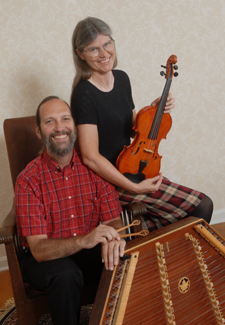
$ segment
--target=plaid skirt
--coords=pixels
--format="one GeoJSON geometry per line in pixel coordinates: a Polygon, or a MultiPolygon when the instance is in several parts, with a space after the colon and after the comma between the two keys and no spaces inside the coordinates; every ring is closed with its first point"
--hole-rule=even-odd
{"type": "Polygon", "coordinates": [[[169,181],[167,178],[163,178],[162,182],[158,191],[154,193],[144,194],[131,193],[121,188],[117,188],[118,193],[121,206],[134,202],[141,202],[146,205],[148,213],[143,216],[142,220],[142,224],[143,228],[152,231],[170,224],[175,222],[184,218],[191,213],[196,206],[200,203],[204,196],[204,194],[200,192],[169,181]]]}

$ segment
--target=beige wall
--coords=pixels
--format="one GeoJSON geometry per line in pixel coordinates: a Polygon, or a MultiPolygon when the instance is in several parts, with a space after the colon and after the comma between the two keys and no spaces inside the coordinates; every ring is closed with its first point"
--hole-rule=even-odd
{"type": "Polygon", "coordinates": [[[117,48],[120,69],[124,69],[129,75],[132,83],[134,100],[138,109],[151,103],[151,101],[161,94],[166,80],[159,75],[161,64],[165,65],[168,58],[172,53],[178,56],[179,76],[172,82],[172,92],[176,99],[176,107],[173,113],[173,126],[166,140],[162,142],[159,150],[163,157],[162,172],[172,180],[197,189],[206,193],[213,199],[216,211],[225,209],[225,178],[224,174],[225,158],[225,93],[224,89],[225,85],[225,1],[221,0],[115,0],[111,1],[91,0],[0,0],[0,42],[1,46],[0,75],[0,151],[1,159],[0,182],[0,222],[11,207],[13,193],[10,176],[2,126],[4,118],[33,115],[38,104],[45,96],[56,94],[68,101],[74,73],[74,69],[71,52],[71,36],[75,25],[79,20],[91,15],[103,19],[111,25],[117,48]]]}

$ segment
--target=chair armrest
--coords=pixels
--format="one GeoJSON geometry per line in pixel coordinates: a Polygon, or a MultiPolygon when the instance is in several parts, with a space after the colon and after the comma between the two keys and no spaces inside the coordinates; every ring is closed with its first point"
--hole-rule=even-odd
{"type": "Polygon", "coordinates": [[[146,206],[142,203],[133,203],[126,205],[126,208],[127,210],[132,212],[133,216],[133,217],[137,217],[147,213],[147,211],[146,206]]]}
{"type": "MultiPolygon", "coordinates": [[[[123,206],[123,211],[121,214],[121,218],[124,226],[126,226],[132,223],[136,219],[141,221],[140,225],[134,226],[131,227],[126,229],[126,233],[129,234],[138,232],[142,230],[142,215],[147,213],[147,211],[146,206],[142,203],[133,203],[123,206]]],[[[129,241],[135,238],[135,237],[130,236],[126,238],[126,241],[129,241]]]]}
{"type": "Polygon", "coordinates": [[[0,229],[0,244],[5,243],[3,244],[10,242],[12,242],[14,240],[15,228],[16,227],[9,227],[11,226],[7,227],[8,226],[1,228],[0,229]]]}
{"type": "Polygon", "coordinates": [[[16,231],[15,226],[16,225],[15,208],[14,200],[13,199],[13,204],[11,210],[8,214],[3,221],[1,225],[0,232],[0,244],[3,243],[11,242],[14,240],[14,236],[16,231]]]}

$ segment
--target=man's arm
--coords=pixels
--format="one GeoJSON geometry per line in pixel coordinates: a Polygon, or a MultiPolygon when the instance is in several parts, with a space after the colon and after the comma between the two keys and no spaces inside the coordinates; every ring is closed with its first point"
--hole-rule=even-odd
{"type": "Polygon", "coordinates": [[[93,230],[89,234],[75,237],[61,239],[55,238],[47,238],[47,235],[43,235],[25,236],[33,256],[39,262],[65,257],[76,253],[83,249],[90,249],[94,247],[100,243],[107,246],[108,243],[115,241],[120,244],[120,237],[114,228],[106,224],[101,224],[93,230]]]}

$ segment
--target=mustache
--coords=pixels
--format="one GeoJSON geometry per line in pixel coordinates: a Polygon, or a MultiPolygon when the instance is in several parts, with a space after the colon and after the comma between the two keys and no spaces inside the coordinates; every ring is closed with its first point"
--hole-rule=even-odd
{"type": "Polygon", "coordinates": [[[69,131],[64,131],[66,130],[59,132],[60,131],[56,131],[49,134],[49,137],[53,137],[59,135],[65,135],[63,134],[70,135],[71,133],[71,131],[67,130],[69,131]]]}

